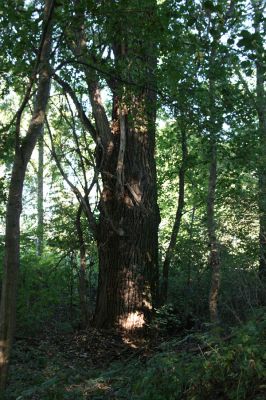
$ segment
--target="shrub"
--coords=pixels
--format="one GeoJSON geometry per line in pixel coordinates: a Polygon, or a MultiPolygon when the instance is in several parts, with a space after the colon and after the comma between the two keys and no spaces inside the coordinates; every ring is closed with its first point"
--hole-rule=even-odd
{"type": "Polygon", "coordinates": [[[176,341],[174,341],[172,351],[164,352],[153,357],[148,362],[145,371],[138,375],[137,383],[132,387],[136,398],[144,400],[212,400],[216,399],[227,400],[261,400],[265,399],[266,381],[266,317],[263,309],[257,317],[241,327],[235,328],[229,338],[222,338],[216,337],[211,334],[201,334],[194,337],[198,344],[187,345],[185,350],[181,351],[176,348],[176,341]]]}

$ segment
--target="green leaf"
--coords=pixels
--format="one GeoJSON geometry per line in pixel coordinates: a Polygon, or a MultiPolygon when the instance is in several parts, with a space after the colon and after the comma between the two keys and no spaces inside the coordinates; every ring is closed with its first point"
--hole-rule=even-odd
{"type": "Polygon", "coordinates": [[[234,39],[230,38],[227,40],[227,44],[230,45],[234,44],[234,39]]]}
{"type": "Polygon", "coordinates": [[[251,65],[250,61],[246,60],[241,62],[241,67],[245,69],[246,68],[250,67],[251,65]]]}
{"type": "Polygon", "coordinates": [[[205,2],[204,0],[203,6],[205,9],[213,12],[216,9],[214,3],[212,1],[208,0],[206,0],[205,2]]]}

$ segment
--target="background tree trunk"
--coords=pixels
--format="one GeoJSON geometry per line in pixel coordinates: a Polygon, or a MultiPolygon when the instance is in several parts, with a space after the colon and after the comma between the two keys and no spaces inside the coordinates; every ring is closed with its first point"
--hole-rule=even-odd
{"type": "Polygon", "coordinates": [[[216,233],[216,227],[214,211],[215,200],[215,196],[217,177],[217,164],[216,143],[213,137],[211,140],[210,158],[209,177],[208,189],[207,206],[207,224],[209,243],[210,250],[209,259],[209,263],[211,270],[212,277],[211,280],[211,285],[209,297],[209,302],[210,318],[211,322],[218,322],[218,298],[220,283],[220,263],[218,251],[218,247],[216,233]]]}
{"type": "Polygon", "coordinates": [[[85,243],[81,223],[82,205],[80,205],[78,209],[76,221],[76,228],[78,237],[80,257],[79,281],[79,291],[80,303],[81,315],[82,327],[85,329],[88,324],[89,317],[88,312],[87,296],[86,273],[86,250],[85,243]]]}
{"type": "Polygon", "coordinates": [[[266,32],[265,21],[263,26],[263,16],[262,9],[264,5],[262,1],[253,2],[254,16],[254,22],[255,32],[258,36],[258,42],[256,48],[256,99],[259,129],[260,151],[258,165],[258,173],[259,177],[258,184],[258,190],[259,194],[258,198],[259,214],[259,228],[260,226],[259,239],[260,256],[259,265],[259,274],[261,278],[266,279],[266,108],[265,83],[265,60],[263,56],[264,51],[264,47],[263,45],[266,32]]]}
{"type": "Polygon", "coordinates": [[[38,141],[38,164],[37,183],[38,187],[37,188],[37,256],[41,256],[43,252],[44,229],[44,220],[43,197],[44,172],[44,131],[43,128],[38,141]]]}
{"type": "Polygon", "coordinates": [[[177,237],[180,227],[184,205],[185,193],[185,175],[186,171],[188,154],[187,143],[186,126],[181,126],[181,135],[182,155],[181,166],[179,172],[179,190],[178,205],[177,209],[174,223],[168,248],[167,249],[163,266],[162,288],[161,293],[160,303],[164,305],[167,301],[168,290],[169,270],[170,264],[172,260],[176,243],[177,237]]]}
{"type": "Polygon", "coordinates": [[[218,112],[215,105],[216,97],[215,67],[216,63],[216,44],[215,39],[212,44],[210,57],[209,88],[209,108],[210,112],[209,129],[210,144],[209,151],[210,158],[208,187],[207,206],[207,226],[209,246],[209,264],[211,271],[211,284],[209,296],[209,309],[211,322],[218,322],[218,299],[220,284],[220,261],[218,251],[218,246],[216,232],[215,207],[215,197],[217,181],[217,134],[222,123],[217,124],[218,112]]]}

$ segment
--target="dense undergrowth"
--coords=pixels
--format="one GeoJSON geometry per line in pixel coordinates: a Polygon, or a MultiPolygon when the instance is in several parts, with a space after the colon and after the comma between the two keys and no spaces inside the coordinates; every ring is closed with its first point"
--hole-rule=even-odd
{"type": "MultiPolygon", "coordinates": [[[[80,329],[80,315],[77,285],[78,269],[78,260],[75,254],[47,254],[40,260],[30,249],[22,255],[18,300],[16,337],[10,371],[10,380],[6,396],[6,400],[78,400],[93,399],[185,400],[266,400],[266,310],[257,306],[266,295],[261,283],[248,271],[223,271],[220,302],[223,306],[221,316],[224,326],[218,328],[204,323],[208,318],[207,278],[200,281],[193,279],[188,291],[184,290],[187,275],[180,273],[171,280],[170,293],[173,303],[158,309],[154,321],[149,325],[144,339],[128,338],[113,332],[100,332],[90,328],[86,331],[80,329]]],[[[97,274],[95,269],[92,282],[94,287],[97,274]]],[[[92,305],[94,300],[92,292],[92,305]]]]}
{"type": "Polygon", "coordinates": [[[43,336],[17,340],[14,349],[10,381],[7,393],[7,400],[30,400],[96,399],[186,400],[265,400],[266,388],[266,320],[265,309],[260,309],[244,324],[224,333],[208,325],[197,331],[185,331],[168,339],[160,337],[151,341],[133,342],[121,337],[121,344],[117,336],[107,335],[91,329],[78,335],[73,333],[43,336]]]}

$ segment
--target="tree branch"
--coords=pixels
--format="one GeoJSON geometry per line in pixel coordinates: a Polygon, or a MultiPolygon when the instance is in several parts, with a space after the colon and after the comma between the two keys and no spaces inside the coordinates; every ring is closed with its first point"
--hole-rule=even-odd
{"type": "Polygon", "coordinates": [[[51,147],[50,151],[62,176],[63,178],[67,183],[75,195],[82,206],[85,214],[87,218],[92,232],[95,239],[97,240],[98,232],[98,228],[97,223],[93,214],[89,203],[86,199],[87,195],[83,196],[81,192],[79,190],[70,180],[67,175],[64,171],[56,152],[55,148],[52,134],[50,126],[47,117],[45,117],[47,129],[48,131],[51,143],[51,147]]]}
{"type": "Polygon", "coordinates": [[[62,79],[54,72],[52,72],[52,76],[55,81],[61,86],[64,91],[64,92],[68,93],[76,107],[78,114],[79,117],[84,127],[91,135],[91,136],[95,143],[97,143],[97,134],[96,130],[91,122],[88,117],[87,117],[85,112],[74,91],[69,84],[62,79]]]}

